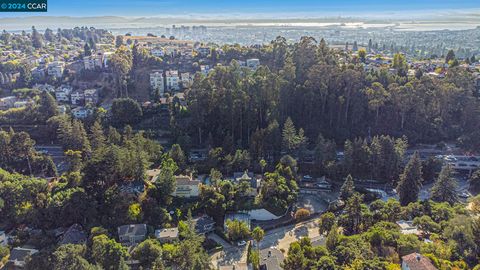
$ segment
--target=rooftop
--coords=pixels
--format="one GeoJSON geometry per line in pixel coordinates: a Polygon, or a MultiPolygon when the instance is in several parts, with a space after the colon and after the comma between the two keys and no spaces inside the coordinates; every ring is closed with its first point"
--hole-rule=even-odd
{"type": "Polygon", "coordinates": [[[402,258],[402,262],[407,265],[410,270],[437,270],[437,269],[431,262],[428,258],[418,253],[411,253],[411,254],[403,256],[402,258]]]}

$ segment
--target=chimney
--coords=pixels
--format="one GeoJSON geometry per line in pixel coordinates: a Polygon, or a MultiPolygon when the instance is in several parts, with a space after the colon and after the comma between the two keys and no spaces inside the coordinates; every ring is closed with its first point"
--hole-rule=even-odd
{"type": "Polygon", "coordinates": [[[421,259],[421,255],[418,253],[416,253],[416,257],[417,261],[420,261],[421,259]]]}

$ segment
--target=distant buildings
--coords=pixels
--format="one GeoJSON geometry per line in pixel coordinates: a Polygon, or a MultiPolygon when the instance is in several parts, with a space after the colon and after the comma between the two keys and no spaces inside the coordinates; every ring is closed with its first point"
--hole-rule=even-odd
{"type": "Polygon", "coordinates": [[[61,61],[56,61],[49,64],[48,63],[47,70],[47,74],[56,78],[60,78],[63,76],[63,72],[65,67],[65,63],[61,61]]]}
{"type": "Polygon", "coordinates": [[[162,70],[155,70],[157,71],[152,71],[152,73],[150,73],[150,85],[153,90],[161,96],[163,96],[163,95],[165,91],[164,81],[163,72],[162,70]]]}
{"type": "Polygon", "coordinates": [[[84,100],[85,104],[91,104],[95,105],[98,103],[99,99],[99,93],[98,89],[86,89],[84,92],[84,100]]]}
{"type": "Polygon", "coordinates": [[[166,89],[170,91],[176,91],[180,90],[180,86],[179,81],[180,81],[178,71],[176,70],[169,70],[165,72],[166,84],[166,89]]]}
{"type": "Polygon", "coordinates": [[[70,86],[63,85],[61,86],[55,90],[55,97],[58,102],[69,102],[70,100],[70,95],[74,89],[70,86]]]}
{"type": "Polygon", "coordinates": [[[86,119],[93,111],[90,109],[83,107],[77,107],[73,109],[72,108],[71,112],[74,118],[79,119],[86,119]]]}
{"type": "Polygon", "coordinates": [[[260,61],[261,60],[253,58],[255,59],[247,59],[246,62],[247,67],[253,70],[255,70],[259,67],[260,63],[260,61]]]}

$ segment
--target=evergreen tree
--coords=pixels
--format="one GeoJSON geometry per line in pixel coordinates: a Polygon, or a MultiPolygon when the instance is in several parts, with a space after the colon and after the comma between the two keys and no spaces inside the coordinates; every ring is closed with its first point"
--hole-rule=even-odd
{"type": "Polygon", "coordinates": [[[38,110],[40,120],[42,121],[46,121],[50,118],[54,116],[58,113],[57,106],[57,104],[54,98],[48,92],[44,91],[41,93],[38,110]]]}
{"type": "Polygon", "coordinates": [[[334,224],[328,233],[326,240],[326,246],[328,250],[332,252],[333,251],[335,250],[339,241],[340,236],[338,232],[338,226],[335,224],[334,224]]]}
{"type": "Polygon", "coordinates": [[[84,48],[84,56],[88,56],[92,55],[92,52],[90,47],[88,43],[85,43],[84,48]]]}
{"type": "Polygon", "coordinates": [[[43,43],[42,36],[36,29],[33,25],[32,27],[32,34],[31,38],[32,40],[32,44],[34,48],[38,49],[43,47],[43,43]]]}
{"type": "Polygon", "coordinates": [[[441,171],[437,180],[433,186],[431,190],[431,197],[434,201],[441,202],[447,202],[453,204],[458,201],[457,190],[458,185],[456,181],[452,176],[452,167],[449,165],[443,167],[441,171]]]}
{"type": "Polygon", "coordinates": [[[352,176],[349,174],[346,178],[346,179],[342,186],[341,185],[340,193],[340,197],[342,200],[346,200],[350,198],[353,194],[355,189],[354,184],[354,182],[352,176]]]}
{"type": "Polygon", "coordinates": [[[400,180],[396,189],[399,196],[399,199],[402,206],[408,205],[409,203],[417,201],[421,186],[422,186],[422,168],[420,159],[419,155],[416,151],[409,161],[400,177],[400,180]]]}
{"type": "Polygon", "coordinates": [[[103,129],[99,121],[97,121],[99,120],[95,121],[90,130],[90,137],[91,147],[95,150],[104,146],[106,139],[104,134],[103,129]]]}
{"type": "Polygon", "coordinates": [[[445,59],[445,63],[447,63],[447,64],[451,62],[449,61],[455,60],[453,59],[457,59],[456,58],[455,54],[453,50],[449,50],[447,54],[445,59]]]}
{"type": "Polygon", "coordinates": [[[282,132],[282,145],[285,150],[290,151],[294,149],[295,149],[296,141],[296,137],[297,135],[295,127],[290,117],[288,117],[285,122],[284,125],[282,132]]]}

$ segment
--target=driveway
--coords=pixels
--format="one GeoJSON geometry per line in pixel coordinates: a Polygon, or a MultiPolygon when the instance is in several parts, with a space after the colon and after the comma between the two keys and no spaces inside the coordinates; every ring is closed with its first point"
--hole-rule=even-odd
{"type": "Polygon", "coordinates": [[[233,245],[226,241],[221,237],[214,233],[210,233],[206,237],[214,241],[223,246],[223,250],[215,253],[210,256],[212,264],[217,268],[223,265],[232,265],[239,262],[247,262],[247,245],[240,247],[233,245]]]}

